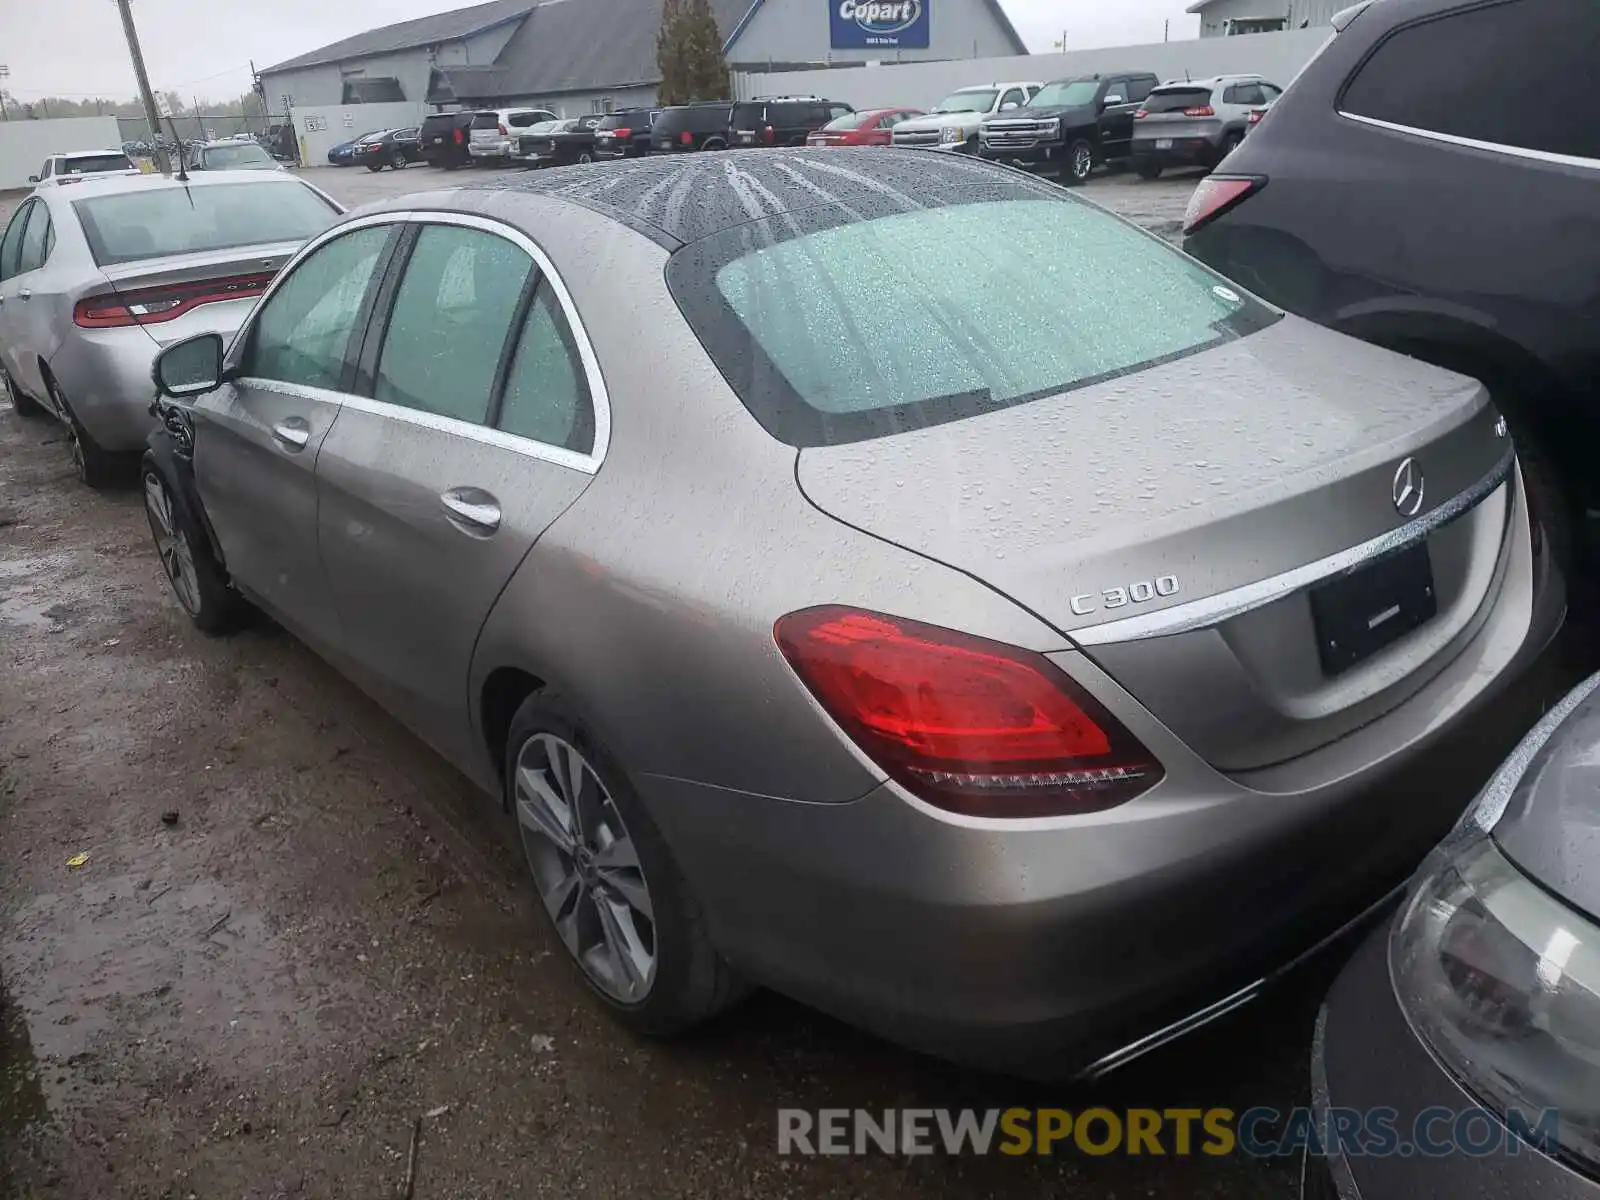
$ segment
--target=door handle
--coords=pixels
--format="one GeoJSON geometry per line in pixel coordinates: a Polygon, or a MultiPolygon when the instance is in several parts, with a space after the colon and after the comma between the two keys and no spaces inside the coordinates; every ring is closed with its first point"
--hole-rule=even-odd
{"type": "Polygon", "coordinates": [[[275,440],[286,449],[292,452],[298,452],[306,447],[310,438],[310,425],[303,417],[290,417],[274,425],[271,432],[275,440]]]}
{"type": "Polygon", "coordinates": [[[26,288],[22,288],[18,290],[18,295],[21,300],[26,301],[31,300],[32,293],[31,289],[26,288]]]}
{"type": "Polygon", "coordinates": [[[502,512],[497,498],[484,490],[472,487],[456,487],[441,493],[440,500],[451,523],[464,532],[474,536],[486,536],[498,530],[502,519],[502,512]]]}

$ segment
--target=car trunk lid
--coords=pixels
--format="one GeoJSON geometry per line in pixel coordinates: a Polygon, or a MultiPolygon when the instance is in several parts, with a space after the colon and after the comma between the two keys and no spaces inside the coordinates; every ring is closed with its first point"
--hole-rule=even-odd
{"type": "Polygon", "coordinates": [[[1509,442],[1483,388],[1474,381],[1286,318],[1256,334],[1121,378],[958,422],[867,441],[801,450],[797,481],[814,504],[845,522],[984,580],[1069,635],[1197,751],[1223,769],[1249,770],[1312,750],[1396,705],[1453,657],[1495,581],[1507,521],[1509,442]],[[1414,577],[1327,601],[1343,614],[1314,614],[1312,596],[1327,564],[1357,547],[1372,548],[1462,506],[1462,496],[1475,503],[1425,538],[1431,597],[1418,596],[1414,577]],[[1390,585],[1435,613],[1401,612],[1357,661],[1329,666],[1327,642],[1364,605],[1390,585]],[[1423,481],[1420,503],[1407,494],[1397,508],[1397,470],[1409,458],[1423,481]]]}

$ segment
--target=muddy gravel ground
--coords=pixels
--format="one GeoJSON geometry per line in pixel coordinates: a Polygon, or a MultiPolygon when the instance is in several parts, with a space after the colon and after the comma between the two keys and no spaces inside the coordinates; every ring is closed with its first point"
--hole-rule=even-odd
{"type": "MultiPolygon", "coordinates": [[[[974,1074],[902,1052],[766,993],[695,1036],[669,1045],[635,1039],[602,1016],[536,914],[508,824],[473,788],[291,637],[265,622],[227,640],[194,631],[162,580],[137,491],[89,492],[74,482],[58,429],[0,409],[0,1194],[21,1197],[390,1197],[400,1194],[417,1129],[415,1197],[585,1196],[619,1197],[1294,1197],[1299,1162],[1196,1158],[783,1159],[776,1152],[776,1109],[1015,1104],[1286,1107],[1307,1101],[1306,1051],[1317,1002],[1338,959],[1331,956],[1264,1000],[1089,1090],[1024,1085],[974,1074]]],[[[1522,729],[1595,659],[1588,624],[1580,621],[1437,784],[1468,797],[1522,729]]],[[[433,172],[321,172],[317,181],[349,195],[425,187],[433,172]]]]}

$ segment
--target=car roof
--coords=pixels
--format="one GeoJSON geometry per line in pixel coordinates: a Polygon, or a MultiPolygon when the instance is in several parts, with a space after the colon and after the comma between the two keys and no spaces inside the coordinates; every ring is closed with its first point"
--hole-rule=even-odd
{"type": "Polygon", "coordinates": [[[985,91],[1015,87],[1032,87],[1037,88],[1045,85],[1040,81],[1008,81],[969,85],[956,89],[951,94],[958,92],[985,91]]]}
{"type": "Polygon", "coordinates": [[[112,155],[125,155],[121,147],[96,150],[82,150],[66,152],[56,152],[47,156],[51,158],[70,159],[84,157],[98,157],[112,155]]]}
{"type": "Polygon", "coordinates": [[[1228,74],[1192,79],[1173,79],[1162,81],[1158,86],[1157,90],[1169,88],[1191,88],[1216,87],[1231,83],[1264,81],[1260,74],[1228,74]]]}
{"type": "Polygon", "coordinates": [[[969,202],[987,188],[1013,194],[1018,187],[1036,187],[1042,195],[1055,196],[1059,190],[1014,169],[967,156],[935,155],[923,150],[863,147],[847,166],[839,163],[837,151],[796,147],[741,150],[736,156],[708,154],[650,156],[613,163],[552,169],[476,182],[426,196],[400,197],[361,209],[362,213],[426,208],[425,200],[436,200],[445,207],[512,217],[517,195],[540,195],[564,200],[608,216],[672,249],[753,220],[832,205],[843,211],[914,209],[969,202]]]}
{"type": "Polygon", "coordinates": [[[224,139],[219,139],[208,141],[203,143],[199,143],[199,148],[204,149],[227,146],[230,147],[241,144],[245,139],[235,137],[224,139]]]}

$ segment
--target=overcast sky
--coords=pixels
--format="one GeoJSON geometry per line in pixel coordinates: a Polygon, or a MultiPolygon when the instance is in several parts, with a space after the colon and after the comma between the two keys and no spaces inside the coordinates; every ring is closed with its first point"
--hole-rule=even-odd
{"type": "MultiPolygon", "coordinates": [[[[134,9],[153,87],[209,99],[233,98],[250,87],[249,57],[261,68],[370,28],[464,5],[449,0],[134,0],[134,9]]],[[[99,94],[116,100],[133,96],[134,82],[113,0],[0,0],[0,61],[11,73],[0,85],[23,102],[48,94],[87,99],[99,94]]],[[[1001,0],[1031,50],[1048,53],[1065,30],[1070,48],[1161,41],[1164,20],[1171,17],[1173,39],[1197,36],[1198,18],[1184,15],[1185,0],[1001,0]]],[[[819,3],[823,0],[786,0],[792,3],[819,3]]]]}

